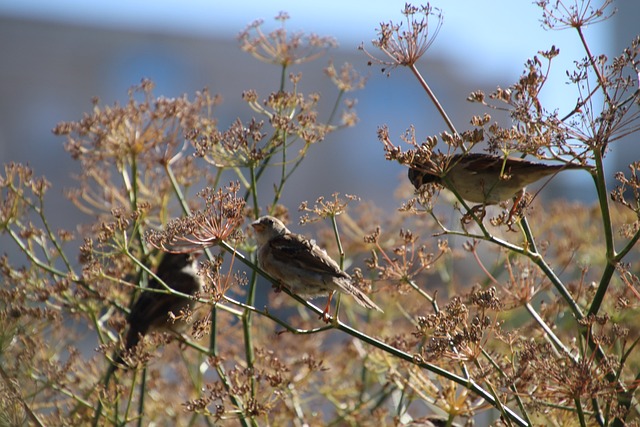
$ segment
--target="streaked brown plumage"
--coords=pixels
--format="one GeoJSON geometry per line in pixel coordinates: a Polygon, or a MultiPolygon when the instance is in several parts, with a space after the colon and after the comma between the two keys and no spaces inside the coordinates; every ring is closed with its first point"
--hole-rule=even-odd
{"type": "Polygon", "coordinates": [[[433,166],[416,164],[411,166],[408,173],[409,179],[416,189],[428,183],[437,183],[449,189],[453,188],[462,198],[470,202],[485,205],[495,204],[521,195],[526,186],[545,177],[566,169],[586,169],[581,165],[570,164],[552,165],[528,161],[523,159],[497,156],[479,153],[455,154],[450,159],[450,166],[443,177],[433,173],[433,166]],[[501,178],[501,171],[506,177],[501,178]]]}
{"type": "Polygon", "coordinates": [[[353,284],[353,280],[346,272],[342,271],[336,262],[322,249],[313,241],[289,231],[281,221],[271,216],[263,216],[251,224],[255,231],[258,244],[258,262],[260,267],[275,279],[295,293],[301,296],[311,298],[322,295],[329,295],[329,300],[323,314],[323,319],[328,320],[328,313],[332,294],[337,291],[351,295],[361,305],[367,308],[382,311],[373,301],[353,284]]]}

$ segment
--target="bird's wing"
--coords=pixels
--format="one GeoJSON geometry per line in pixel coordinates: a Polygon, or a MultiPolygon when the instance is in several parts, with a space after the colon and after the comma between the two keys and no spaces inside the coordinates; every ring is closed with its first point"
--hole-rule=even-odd
{"type": "Polygon", "coordinates": [[[161,294],[147,291],[142,293],[132,308],[127,320],[131,324],[144,324],[148,325],[153,321],[159,319],[165,319],[172,307],[176,297],[168,294],[161,294]]]}
{"type": "Polygon", "coordinates": [[[454,157],[460,158],[460,163],[467,163],[467,174],[480,176],[484,175],[499,176],[502,171],[510,178],[520,182],[521,186],[525,186],[538,180],[545,176],[554,174],[565,169],[572,169],[581,168],[581,165],[567,164],[547,164],[539,162],[535,162],[524,159],[511,157],[505,158],[500,156],[486,155],[482,153],[470,153],[463,156],[459,155],[454,157]]]}
{"type": "MultiPolygon", "coordinates": [[[[166,319],[168,312],[180,305],[183,298],[177,295],[159,293],[150,291],[143,291],[134,305],[131,310],[128,320],[130,324],[139,323],[149,323],[157,319],[166,319]]],[[[176,291],[187,294],[192,294],[199,289],[199,283],[194,277],[186,273],[180,272],[173,272],[170,274],[165,274],[163,278],[166,284],[176,291]]],[[[149,282],[149,289],[166,289],[153,277],[149,282]]]]}
{"type": "Polygon", "coordinates": [[[289,264],[308,271],[324,274],[331,274],[337,276],[346,276],[346,273],[342,272],[336,262],[327,255],[326,252],[310,241],[301,236],[291,233],[279,236],[270,240],[268,244],[274,259],[284,264],[289,264]]]}
{"type": "MultiPolygon", "coordinates": [[[[192,294],[200,288],[198,278],[194,275],[197,273],[190,274],[183,271],[171,271],[169,272],[163,272],[163,274],[157,273],[157,274],[164,282],[167,285],[172,289],[179,292],[187,294],[192,294]]],[[[156,289],[166,289],[163,285],[154,278],[152,278],[149,283],[149,288],[156,289]]],[[[161,295],[157,293],[154,295],[161,295]]]]}
{"type": "Polygon", "coordinates": [[[167,314],[172,308],[172,300],[170,295],[156,294],[147,291],[142,293],[135,303],[127,319],[130,326],[126,339],[125,345],[128,350],[138,343],[140,335],[146,335],[150,328],[154,328],[167,321],[167,314]]]}
{"type": "Polygon", "coordinates": [[[503,168],[503,163],[505,171],[508,173],[510,168],[522,168],[532,163],[525,160],[514,158],[508,158],[505,165],[505,158],[500,156],[489,155],[482,153],[468,153],[466,154],[457,154],[451,157],[450,161],[451,167],[457,169],[464,168],[467,175],[492,174],[498,175],[503,168]]]}

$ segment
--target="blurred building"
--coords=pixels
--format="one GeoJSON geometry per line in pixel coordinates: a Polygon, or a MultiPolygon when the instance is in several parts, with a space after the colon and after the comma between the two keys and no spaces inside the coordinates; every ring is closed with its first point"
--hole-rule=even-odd
{"type": "MultiPolygon", "coordinates": [[[[276,88],[280,77],[278,68],[259,62],[240,50],[234,38],[213,38],[74,25],[4,16],[0,18],[0,163],[15,161],[27,163],[34,168],[37,175],[44,175],[55,184],[49,195],[48,204],[54,225],[69,228],[82,219],[62,195],[62,190],[72,184],[72,175],[79,167],[63,150],[64,139],[53,136],[51,129],[60,121],[78,120],[91,106],[91,98],[97,95],[105,105],[125,100],[128,89],[148,77],[157,84],[155,94],[169,97],[190,94],[205,87],[224,96],[224,104],[216,110],[220,125],[223,129],[237,118],[249,119],[253,114],[240,98],[243,90],[254,89],[263,97],[276,88]]],[[[358,99],[357,110],[361,119],[356,127],[332,134],[326,141],[312,148],[314,159],[298,171],[297,185],[288,188],[283,202],[294,210],[301,201],[336,192],[356,194],[391,211],[400,204],[392,195],[406,173],[404,168],[384,160],[382,147],[376,137],[377,127],[387,124],[395,141],[413,123],[420,139],[444,130],[444,124],[412,75],[405,69],[394,70],[390,78],[381,73],[378,67],[367,67],[367,57],[353,45],[335,50],[318,62],[303,66],[303,92],[322,92],[325,100],[324,113],[328,116],[336,89],[321,71],[330,57],[337,64],[348,61],[369,78],[366,89],[349,95],[358,99]]],[[[454,122],[463,130],[468,125],[471,115],[484,112],[478,106],[463,101],[470,92],[479,88],[488,92],[497,86],[507,87],[513,80],[497,68],[492,81],[480,81],[473,71],[473,64],[463,67],[431,53],[420,66],[454,122]]],[[[617,55],[639,31],[640,3],[634,0],[621,0],[617,6],[625,11],[616,15],[615,35],[609,56],[617,55]]],[[[562,193],[572,198],[593,199],[590,179],[577,172],[568,172],[568,182],[556,178],[545,190],[545,194],[569,185],[562,193]]],[[[638,144],[623,143],[633,158],[640,158],[638,144]]]]}

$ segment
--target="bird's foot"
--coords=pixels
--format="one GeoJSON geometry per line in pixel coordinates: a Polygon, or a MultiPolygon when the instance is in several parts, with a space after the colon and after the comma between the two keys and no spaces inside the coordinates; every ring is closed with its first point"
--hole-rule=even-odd
{"type": "Polygon", "coordinates": [[[319,317],[319,319],[320,319],[327,324],[331,323],[333,318],[330,314],[328,308],[330,307],[327,307],[319,317]]]}
{"type": "Polygon", "coordinates": [[[525,211],[531,200],[528,193],[525,193],[524,188],[514,199],[513,205],[508,215],[506,222],[505,222],[509,228],[510,231],[515,231],[513,227],[523,216],[524,218],[525,211]]]}
{"type": "Polygon", "coordinates": [[[330,314],[331,300],[334,293],[334,291],[331,291],[328,297],[327,303],[322,313],[319,318],[323,320],[327,324],[331,323],[332,319],[332,317],[330,314]]]}

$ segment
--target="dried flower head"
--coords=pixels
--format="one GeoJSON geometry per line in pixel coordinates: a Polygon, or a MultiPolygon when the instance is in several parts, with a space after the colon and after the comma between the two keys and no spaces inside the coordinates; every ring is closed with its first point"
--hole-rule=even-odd
{"type": "Polygon", "coordinates": [[[379,37],[371,43],[384,53],[389,59],[380,59],[370,54],[361,45],[360,47],[371,59],[370,64],[375,63],[394,68],[398,66],[412,66],[423,56],[438,34],[442,24],[442,15],[439,9],[431,7],[429,3],[425,6],[417,7],[407,3],[402,13],[405,17],[407,29],[403,29],[403,24],[386,23],[382,23],[377,31],[379,37]],[[435,24],[429,25],[429,18],[437,20],[435,24]]]}
{"type": "Polygon", "coordinates": [[[361,200],[358,196],[354,195],[345,194],[343,199],[339,197],[340,193],[336,192],[332,194],[333,200],[325,200],[324,196],[320,196],[316,201],[313,207],[310,208],[307,201],[303,201],[297,211],[308,212],[301,217],[300,222],[302,224],[317,222],[319,220],[338,216],[345,212],[350,202],[361,200]],[[316,217],[310,217],[309,213],[314,214],[316,217]]]}
{"type": "Polygon", "coordinates": [[[170,252],[187,249],[195,250],[216,245],[223,240],[231,238],[237,238],[236,232],[244,220],[244,212],[245,200],[236,196],[240,187],[238,182],[228,185],[224,190],[221,188],[215,191],[207,187],[198,194],[205,202],[205,208],[194,213],[188,217],[175,219],[169,222],[164,231],[151,231],[146,234],[147,241],[154,246],[170,252]]]}
{"type": "Polygon", "coordinates": [[[628,178],[621,172],[616,173],[615,178],[620,184],[611,193],[611,199],[629,209],[637,215],[640,216],[640,161],[636,161],[629,165],[630,174],[628,178]]]}
{"type": "Polygon", "coordinates": [[[160,205],[169,198],[157,196],[172,193],[170,180],[165,169],[170,165],[177,182],[185,186],[201,178],[193,164],[194,157],[184,155],[185,148],[184,135],[196,128],[202,132],[215,126],[215,121],[211,116],[212,108],[221,101],[219,97],[213,96],[206,90],[197,93],[192,101],[185,95],[177,98],[153,97],[153,82],[144,79],[141,84],[130,89],[127,104],[102,107],[96,98],[92,112],[79,121],[59,123],[53,131],[57,135],[67,136],[66,148],[73,158],[81,161],[82,173],[78,178],[80,187],[69,191],[67,195],[81,211],[92,214],[109,212],[113,206],[130,206],[131,194],[135,192],[135,200],[140,204],[147,203],[154,208],[160,210],[160,205]]]}
{"type": "Polygon", "coordinates": [[[287,163],[299,164],[310,145],[322,141],[328,133],[337,129],[337,127],[319,120],[318,106],[320,99],[319,93],[311,93],[306,96],[298,90],[299,76],[290,75],[294,88],[290,91],[280,90],[269,94],[266,99],[261,100],[255,91],[247,91],[243,93],[243,98],[252,110],[264,117],[264,122],[271,126],[272,135],[268,138],[262,133],[263,123],[253,120],[246,126],[239,121],[235,122],[228,131],[222,133],[215,131],[207,135],[193,135],[192,138],[198,150],[198,154],[217,166],[224,166],[224,160],[231,160],[231,165],[245,166],[268,163],[273,155],[283,151],[288,152],[294,143],[301,141],[302,145],[297,158],[286,155],[287,163]]]}
{"type": "Polygon", "coordinates": [[[233,273],[233,267],[235,259],[235,252],[229,263],[228,268],[224,267],[227,271],[226,274],[223,270],[224,256],[221,254],[214,256],[212,260],[201,262],[199,266],[198,273],[203,281],[203,290],[205,295],[210,295],[214,302],[218,302],[222,300],[227,291],[234,285],[244,285],[248,282],[245,272],[233,273]]]}
{"type": "Polygon", "coordinates": [[[251,53],[255,58],[268,63],[280,65],[284,67],[311,61],[316,59],[323,55],[329,48],[337,46],[336,41],[330,37],[323,37],[313,34],[306,35],[302,32],[292,33],[287,31],[285,25],[289,18],[288,14],[282,12],[274,18],[281,23],[281,28],[265,34],[262,29],[263,20],[256,20],[237,36],[242,50],[251,53]]]}
{"type": "Polygon", "coordinates": [[[437,360],[444,357],[453,360],[474,360],[481,355],[489,336],[497,324],[488,312],[500,310],[501,304],[494,288],[484,290],[473,289],[469,296],[469,303],[477,309],[474,315],[459,297],[454,297],[443,309],[432,315],[418,317],[416,335],[427,338],[427,342],[423,350],[422,356],[427,360],[437,360]]]}
{"type": "Polygon", "coordinates": [[[266,156],[265,148],[259,145],[266,135],[262,132],[263,122],[252,119],[246,126],[238,118],[226,131],[222,132],[216,128],[204,133],[196,128],[187,134],[187,139],[191,141],[196,150],[196,156],[201,157],[209,163],[219,168],[228,167],[244,167],[254,165],[266,156]]]}
{"type": "Polygon", "coordinates": [[[591,57],[585,58],[576,63],[576,70],[569,75],[571,82],[577,87],[579,94],[576,107],[562,119],[566,124],[568,136],[572,137],[590,149],[599,149],[604,155],[609,144],[636,132],[640,129],[640,110],[638,106],[640,101],[639,80],[640,72],[638,56],[640,53],[640,36],[636,36],[628,47],[623,50],[622,54],[609,61],[607,57],[603,55],[596,58],[591,57]],[[601,104],[597,102],[593,95],[599,92],[604,96],[605,103],[601,104]]]}
{"type": "MultiPolygon", "coordinates": [[[[350,63],[344,63],[340,70],[336,70],[331,60],[329,66],[325,68],[325,72],[340,91],[340,97],[345,93],[361,89],[366,85],[367,78],[360,75],[353,67],[350,63]]],[[[355,109],[356,103],[356,99],[345,99],[343,104],[345,108],[342,112],[341,117],[341,125],[345,127],[349,127],[353,126],[357,123],[358,119],[355,109]]]]}
{"type": "Polygon", "coordinates": [[[336,70],[332,61],[330,61],[329,65],[324,69],[325,73],[330,77],[332,81],[338,88],[342,92],[349,92],[361,89],[365,86],[367,79],[366,77],[362,77],[353,67],[351,63],[344,63],[340,69],[341,70],[336,70]]]}
{"type": "Polygon", "coordinates": [[[365,241],[374,244],[377,251],[373,252],[372,258],[367,260],[368,268],[377,272],[379,279],[391,281],[395,285],[405,289],[407,285],[413,285],[414,278],[422,272],[431,268],[442,256],[450,251],[447,243],[444,239],[438,242],[438,252],[434,253],[429,250],[426,245],[418,245],[419,237],[408,230],[400,230],[398,244],[389,248],[384,248],[380,242],[381,231],[378,227],[372,235],[365,237],[365,241]],[[378,258],[382,257],[382,263],[378,258]]]}
{"type": "Polygon", "coordinates": [[[0,229],[8,227],[10,223],[22,218],[31,206],[35,206],[39,204],[29,196],[30,193],[35,195],[41,199],[48,187],[47,181],[43,178],[34,178],[32,169],[24,165],[12,162],[4,165],[4,176],[0,175],[0,229]]]}
{"type": "Polygon", "coordinates": [[[88,168],[95,165],[122,166],[129,163],[130,159],[148,152],[150,157],[144,157],[145,162],[154,163],[169,161],[177,147],[182,146],[182,136],[189,130],[215,124],[200,112],[209,110],[219,102],[219,97],[211,96],[207,90],[198,93],[192,102],[185,96],[178,98],[153,97],[154,84],[148,80],[143,80],[141,84],[130,89],[128,102],[124,105],[116,104],[112,107],[100,107],[98,99],[94,99],[94,106],[92,114],[86,116],[79,122],[60,122],[53,130],[54,134],[67,136],[66,150],[75,158],[81,160],[83,167],[88,168]]]}
{"type": "Polygon", "coordinates": [[[535,398],[545,399],[565,405],[583,399],[587,400],[597,396],[609,395],[609,398],[613,398],[616,392],[615,387],[606,377],[616,367],[607,361],[598,361],[592,356],[587,355],[576,360],[566,355],[559,356],[548,343],[523,342],[524,347],[517,360],[519,366],[512,378],[525,379],[539,385],[534,393],[535,398]]]}
{"type": "Polygon", "coordinates": [[[543,9],[542,23],[545,28],[558,30],[569,28],[578,28],[598,23],[608,19],[617,11],[614,9],[608,12],[606,10],[613,2],[613,0],[605,0],[599,7],[594,8],[591,1],[581,1],[577,0],[561,1],[555,0],[552,2],[549,0],[536,1],[536,5],[543,9]]]}

